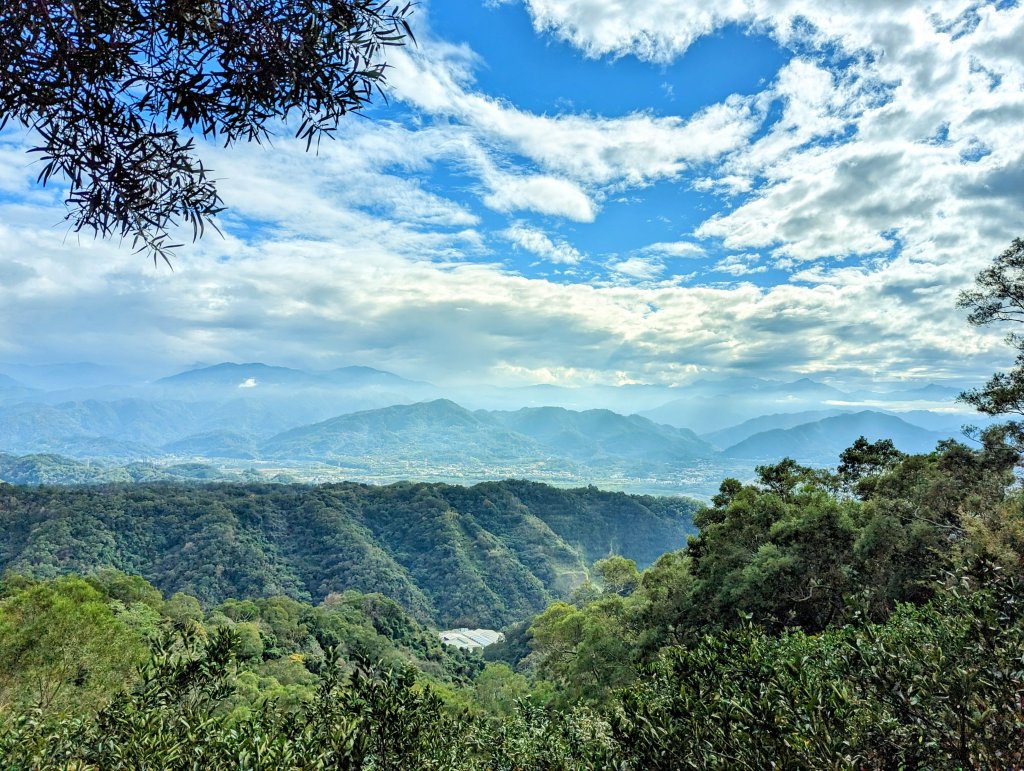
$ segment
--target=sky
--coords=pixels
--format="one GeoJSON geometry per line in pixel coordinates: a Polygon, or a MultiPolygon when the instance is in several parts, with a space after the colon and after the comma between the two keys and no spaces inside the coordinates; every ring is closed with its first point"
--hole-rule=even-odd
{"type": "Polygon", "coordinates": [[[1018,2],[722,0],[711,5],[662,0],[424,0],[410,17],[417,43],[388,52],[388,99],[347,120],[332,141],[310,154],[281,126],[271,146],[199,147],[228,208],[216,233],[180,249],[172,271],[117,243],[68,233],[61,185],[36,186],[31,134],[12,125],[0,134],[0,362],[23,364],[91,361],[154,378],[204,363],[256,361],[312,369],[364,364],[443,385],[684,383],[706,377],[812,378],[842,387],[874,383],[978,382],[1013,359],[1000,330],[973,330],[955,305],[958,292],[1024,229],[1024,10],[1018,2]]]}

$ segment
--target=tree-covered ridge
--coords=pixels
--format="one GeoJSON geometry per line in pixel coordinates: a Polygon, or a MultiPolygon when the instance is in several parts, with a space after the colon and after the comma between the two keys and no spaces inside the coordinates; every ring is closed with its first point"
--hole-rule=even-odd
{"type": "Polygon", "coordinates": [[[144,576],[164,592],[186,591],[210,606],[231,597],[287,596],[317,603],[333,592],[352,590],[386,594],[420,619],[442,625],[501,626],[535,613],[585,580],[590,563],[615,551],[648,565],[665,551],[680,547],[692,530],[691,515],[699,507],[695,501],[607,493],[593,488],[561,490],[534,483],[507,480],[467,488],[437,484],[398,484],[380,488],[357,484],[306,486],[242,484],[181,485],[152,484],[30,488],[0,485],[0,568],[48,578],[67,572],[86,574],[105,566],[144,576]]]}
{"type": "Polygon", "coordinates": [[[204,463],[189,462],[161,465],[140,461],[119,465],[90,460],[78,460],[60,455],[47,453],[18,456],[0,452],[0,480],[15,485],[90,485],[129,482],[187,481],[241,481],[260,480],[259,475],[252,472],[226,473],[204,463]]]}

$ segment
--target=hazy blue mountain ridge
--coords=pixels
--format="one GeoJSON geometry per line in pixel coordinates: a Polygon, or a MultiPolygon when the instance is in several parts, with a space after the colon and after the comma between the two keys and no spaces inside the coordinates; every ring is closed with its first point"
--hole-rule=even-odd
{"type": "Polygon", "coordinates": [[[910,453],[926,453],[932,451],[938,441],[948,438],[947,434],[929,431],[909,423],[896,416],[872,411],[860,411],[826,418],[786,429],[774,429],[756,434],[724,450],[723,455],[736,458],[764,459],[790,457],[800,462],[813,464],[834,463],[841,452],[862,435],[870,440],[891,439],[899,450],[910,453]]]}
{"type": "Polygon", "coordinates": [[[765,415],[750,419],[736,425],[701,435],[701,439],[721,449],[730,447],[756,434],[776,429],[786,429],[844,413],[847,410],[835,409],[829,409],[765,415]]]}
{"type": "Polygon", "coordinates": [[[471,412],[448,400],[437,400],[343,415],[317,424],[295,428],[271,438],[260,447],[267,457],[318,460],[344,459],[353,462],[378,456],[435,463],[458,462],[460,458],[495,461],[510,457],[538,454],[541,449],[526,437],[503,429],[486,416],[471,412]]]}
{"type": "Polygon", "coordinates": [[[37,392],[36,390],[28,387],[19,381],[4,374],[0,373],[0,404],[9,403],[13,403],[32,398],[37,392]]]}
{"type": "Polygon", "coordinates": [[[2,362],[0,366],[0,371],[13,378],[29,388],[47,391],[57,391],[76,388],[108,387],[138,382],[138,378],[120,368],[88,362],[25,365],[7,362],[2,362]]]}
{"type": "Polygon", "coordinates": [[[733,381],[698,381],[688,387],[686,396],[666,403],[654,409],[641,411],[641,415],[659,423],[690,428],[700,435],[723,429],[768,414],[810,411],[832,408],[831,403],[849,398],[847,394],[832,387],[804,378],[788,383],[751,378],[743,378],[733,381]]]}
{"type": "Polygon", "coordinates": [[[608,410],[589,410],[577,412],[555,407],[526,408],[513,412],[491,412],[487,414],[498,422],[529,437],[546,448],[582,462],[593,463],[609,459],[626,459],[663,462],[682,461],[711,456],[714,449],[690,430],[657,424],[638,415],[625,416],[608,410]]]}
{"type": "MultiPolygon", "coordinates": [[[[317,482],[351,479],[380,483],[409,478],[463,483],[520,476],[565,485],[596,483],[615,489],[711,495],[722,476],[750,477],[753,460],[791,454],[815,464],[835,463],[835,455],[859,435],[843,423],[814,427],[816,421],[856,409],[858,394],[867,402],[941,408],[898,413],[901,420],[935,435],[916,435],[902,423],[888,423],[906,445],[923,449],[938,435],[959,437],[962,423],[981,422],[953,412],[952,387],[938,385],[847,393],[804,377],[789,383],[755,378],[700,380],[681,386],[634,385],[569,388],[555,385],[453,390],[469,401],[438,398],[439,388],[367,366],[313,372],[258,363],[223,363],[182,372],[152,383],[97,387],[93,383],[110,374],[102,368],[77,365],[34,372],[42,381],[57,380],[82,369],[86,386],[59,391],[23,390],[15,378],[0,379],[0,451],[21,455],[48,453],[84,460],[102,460],[111,468],[141,461],[170,466],[184,460],[217,464],[230,479],[256,466],[264,478],[317,482]],[[758,437],[763,431],[799,429],[792,434],[758,437]],[[517,404],[515,409],[485,409],[479,404],[517,404]],[[585,407],[595,401],[622,408],[585,407]],[[574,410],[553,402],[583,406],[574,410]]],[[[875,429],[862,417],[869,435],[875,429]]]]}
{"type": "Polygon", "coordinates": [[[188,436],[162,445],[162,450],[173,455],[194,456],[204,456],[220,458],[247,459],[255,459],[261,456],[258,435],[224,429],[218,429],[188,436]]]}
{"type": "Polygon", "coordinates": [[[605,410],[577,412],[555,407],[525,409],[514,412],[470,411],[448,400],[438,400],[340,416],[318,424],[296,428],[268,440],[261,448],[267,457],[353,461],[378,455],[437,463],[469,458],[479,461],[505,462],[515,460],[555,458],[589,466],[626,463],[665,464],[713,456],[714,450],[690,431],[657,425],[640,416],[624,416],[605,410]]]}

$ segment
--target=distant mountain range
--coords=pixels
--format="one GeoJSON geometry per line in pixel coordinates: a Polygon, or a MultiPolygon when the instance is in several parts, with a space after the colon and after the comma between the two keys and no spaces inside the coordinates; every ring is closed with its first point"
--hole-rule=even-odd
{"type": "Polygon", "coordinates": [[[924,386],[919,386],[906,389],[898,389],[891,391],[881,392],[862,390],[851,392],[848,396],[858,400],[905,401],[953,401],[963,389],[931,383],[924,386]]]}
{"type": "Polygon", "coordinates": [[[790,457],[800,462],[812,464],[833,464],[841,452],[861,436],[870,440],[891,439],[897,448],[907,453],[927,453],[934,449],[937,442],[950,437],[945,433],[928,431],[892,415],[870,411],[837,415],[787,428],[778,428],[757,433],[725,449],[723,454],[729,457],[755,459],[775,459],[790,457]]]}
{"type": "Polygon", "coordinates": [[[27,399],[31,399],[37,392],[36,389],[32,389],[26,386],[22,383],[6,375],[0,374],[0,405],[18,403],[27,399]]]}
{"type": "Polygon", "coordinates": [[[456,390],[454,401],[435,386],[369,367],[347,367],[315,372],[258,363],[202,366],[146,384],[96,385],[117,373],[91,364],[22,369],[0,376],[0,451],[18,455],[53,454],[117,468],[140,462],[168,466],[184,463],[214,464],[230,478],[256,463],[270,479],[287,473],[312,481],[341,478],[381,481],[408,478],[466,481],[517,476],[564,484],[596,482],[634,491],[709,493],[724,475],[749,476],[754,462],[789,455],[805,462],[827,464],[858,435],[891,436],[903,450],[931,449],[937,439],[959,435],[961,424],[981,421],[966,413],[955,414],[955,388],[932,384],[910,389],[845,391],[805,378],[788,383],[754,378],[696,381],[680,387],[637,385],[572,389],[552,385],[456,390]],[[84,386],[55,390],[46,387],[77,377],[84,386]]]}
{"type": "Polygon", "coordinates": [[[138,380],[134,376],[118,368],[86,362],[38,365],[22,365],[11,363],[0,363],[0,371],[18,381],[21,385],[34,389],[49,391],[119,385],[138,380]]]}
{"type": "Polygon", "coordinates": [[[686,396],[669,401],[654,409],[642,411],[642,415],[656,422],[688,427],[700,434],[714,432],[767,414],[817,411],[827,408],[841,409],[840,404],[854,403],[856,398],[833,387],[804,378],[788,383],[749,378],[730,381],[697,381],[686,388],[686,396]]]}
{"type": "Polygon", "coordinates": [[[295,369],[258,363],[241,364],[223,363],[216,365],[187,371],[155,381],[155,386],[177,388],[181,387],[205,389],[294,387],[311,388],[354,388],[390,386],[418,388],[422,387],[433,388],[430,384],[405,379],[392,373],[367,367],[351,366],[313,373],[295,369]]]}
{"type": "Polygon", "coordinates": [[[639,416],[623,416],[605,409],[576,412],[557,407],[527,408],[515,412],[481,411],[472,412],[446,399],[340,416],[318,424],[293,429],[270,439],[261,446],[266,457],[335,460],[355,463],[380,455],[391,459],[441,463],[463,463],[472,458],[473,462],[504,463],[516,458],[520,461],[566,461],[592,467],[632,464],[646,468],[683,463],[715,454],[712,447],[688,430],[659,425],[639,416]]]}
{"type": "Polygon", "coordinates": [[[720,449],[728,448],[756,434],[777,429],[786,429],[837,415],[843,414],[843,410],[836,409],[768,414],[744,421],[740,424],[701,435],[702,439],[720,449]]]}

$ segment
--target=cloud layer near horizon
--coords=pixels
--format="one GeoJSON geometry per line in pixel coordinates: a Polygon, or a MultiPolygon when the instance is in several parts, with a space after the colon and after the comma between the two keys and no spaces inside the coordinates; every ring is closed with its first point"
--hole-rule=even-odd
{"type": "MultiPolygon", "coordinates": [[[[730,96],[681,115],[638,109],[608,116],[577,110],[540,114],[478,89],[474,75],[488,54],[444,39],[444,29],[430,29],[428,8],[417,14],[419,46],[395,53],[391,78],[397,110],[377,110],[374,122],[354,120],[315,157],[287,138],[262,148],[203,149],[229,207],[223,240],[211,238],[183,251],[171,275],[114,244],[66,237],[59,190],[33,188],[24,132],[0,133],[0,361],[98,361],[163,373],[196,361],[257,360],[302,366],[367,364],[438,382],[676,383],[701,373],[829,376],[838,379],[978,379],[1008,359],[997,334],[979,336],[954,309],[956,292],[1020,231],[1024,197],[1024,11],[1017,5],[940,2],[926,8],[877,3],[729,1],[710,11],[662,0],[627,9],[612,0],[528,0],[524,5],[539,35],[562,40],[589,57],[637,57],[661,68],[684,56],[694,42],[731,25],[772,38],[791,54],[757,93],[730,96]],[[657,234],[627,251],[588,248],[574,242],[575,227],[601,228],[616,199],[645,195],[659,185],[711,194],[719,205],[669,241],[657,234]],[[438,181],[439,169],[458,183],[438,181]]],[[[642,241],[644,224],[630,224],[642,241]]]]}

